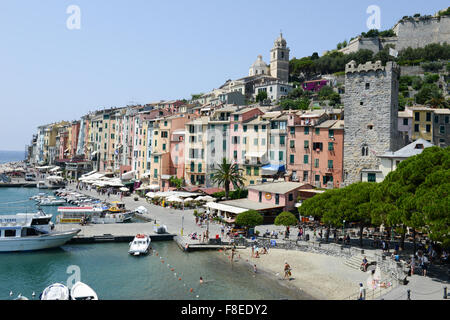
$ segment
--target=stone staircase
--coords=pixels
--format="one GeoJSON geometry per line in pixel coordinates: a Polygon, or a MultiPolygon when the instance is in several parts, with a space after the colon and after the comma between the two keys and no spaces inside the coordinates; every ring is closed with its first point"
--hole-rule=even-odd
{"type": "MultiPolygon", "coordinates": [[[[348,259],[344,261],[344,264],[354,269],[359,270],[364,256],[364,255],[354,255],[352,256],[348,259]]],[[[373,257],[365,255],[369,265],[368,270],[369,270],[375,266],[374,262],[376,262],[376,258],[375,260],[373,257]]]]}

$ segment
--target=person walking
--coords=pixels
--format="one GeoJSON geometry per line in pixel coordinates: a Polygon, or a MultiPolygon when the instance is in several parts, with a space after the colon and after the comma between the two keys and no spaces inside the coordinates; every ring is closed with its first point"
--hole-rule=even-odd
{"type": "Polygon", "coordinates": [[[363,283],[360,283],[359,298],[358,300],[365,300],[365,290],[363,286],[363,283]]]}

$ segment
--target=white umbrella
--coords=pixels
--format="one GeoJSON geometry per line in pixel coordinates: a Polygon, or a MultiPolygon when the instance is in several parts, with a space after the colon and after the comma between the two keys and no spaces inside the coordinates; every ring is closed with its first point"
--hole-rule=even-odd
{"type": "Polygon", "coordinates": [[[192,201],[195,199],[191,198],[187,198],[183,201],[186,202],[192,201]]]}
{"type": "Polygon", "coordinates": [[[121,187],[119,190],[124,192],[128,192],[129,190],[129,189],[125,187],[121,187]]]}
{"type": "Polygon", "coordinates": [[[200,196],[196,198],[195,201],[204,201],[205,200],[203,196],[200,196]]]}
{"type": "Polygon", "coordinates": [[[155,198],[157,196],[156,193],[152,192],[148,192],[146,195],[146,197],[151,198],[155,198]]]}
{"type": "Polygon", "coordinates": [[[183,200],[175,196],[170,197],[166,198],[166,201],[169,202],[183,202],[183,200]]]}

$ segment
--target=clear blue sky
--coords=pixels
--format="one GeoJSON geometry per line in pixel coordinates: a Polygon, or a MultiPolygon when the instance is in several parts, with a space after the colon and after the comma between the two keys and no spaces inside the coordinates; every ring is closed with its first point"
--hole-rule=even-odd
{"type": "Polygon", "coordinates": [[[38,126],[60,120],[76,120],[91,110],[134,103],[147,103],[164,99],[189,98],[191,93],[205,92],[221,85],[227,80],[246,76],[249,68],[259,53],[268,63],[270,50],[281,28],[291,50],[291,57],[301,57],[335,48],[336,44],[367,30],[367,6],[374,4],[381,7],[381,30],[391,28],[401,17],[417,13],[432,14],[448,6],[448,1],[441,0],[377,1],[373,0],[313,1],[291,0],[234,0],[226,1],[204,0],[166,0],[162,1],[144,0],[49,0],[45,1],[1,0],[0,5],[0,107],[1,111],[0,150],[23,150],[38,126]],[[81,10],[81,30],[68,30],[65,23],[69,16],[65,11],[69,5],[78,5],[81,10]]]}

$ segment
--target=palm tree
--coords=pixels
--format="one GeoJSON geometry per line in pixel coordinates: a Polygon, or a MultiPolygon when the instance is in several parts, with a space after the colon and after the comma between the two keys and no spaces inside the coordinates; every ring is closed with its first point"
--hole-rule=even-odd
{"type": "Polygon", "coordinates": [[[435,91],[431,93],[431,97],[430,98],[426,103],[427,104],[434,108],[446,108],[447,106],[446,100],[445,99],[442,94],[438,91],[435,91]]]}
{"type": "Polygon", "coordinates": [[[244,185],[243,170],[244,169],[240,169],[236,163],[228,163],[226,158],[222,158],[222,162],[213,174],[212,181],[213,183],[217,183],[219,186],[223,185],[225,189],[225,195],[226,199],[228,199],[230,188],[230,182],[235,188],[239,188],[244,185]]]}

